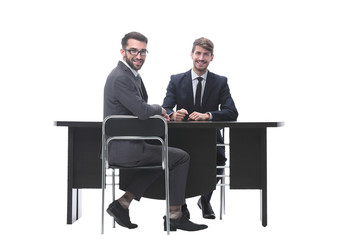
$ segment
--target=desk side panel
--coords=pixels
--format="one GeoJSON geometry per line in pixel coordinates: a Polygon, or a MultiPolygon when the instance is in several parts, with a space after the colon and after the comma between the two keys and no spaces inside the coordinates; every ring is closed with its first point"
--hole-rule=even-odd
{"type": "Polygon", "coordinates": [[[88,128],[84,127],[85,128],[74,128],[73,143],[73,155],[74,159],[73,166],[73,188],[101,188],[101,161],[100,157],[101,151],[101,139],[102,131],[100,127],[92,127],[88,128]]]}
{"type": "Polygon", "coordinates": [[[263,177],[261,176],[263,171],[264,153],[265,149],[264,148],[264,137],[266,137],[266,128],[239,128],[233,129],[233,127],[230,131],[230,189],[262,189],[262,183],[263,177]]]}

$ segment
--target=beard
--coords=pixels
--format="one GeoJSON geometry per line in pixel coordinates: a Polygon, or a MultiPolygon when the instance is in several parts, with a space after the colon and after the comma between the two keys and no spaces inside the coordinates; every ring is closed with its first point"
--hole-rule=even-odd
{"type": "Polygon", "coordinates": [[[128,65],[132,68],[137,71],[140,70],[144,62],[144,60],[143,59],[137,60],[140,61],[141,64],[134,64],[133,60],[134,62],[135,60],[134,61],[135,57],[132,57],[132,59],[130,55],[130,59],[126,53],[125,55],[125,60],[128,65]]]}
{"type": "Polygon", "coordinates": [[[204,61],[195,61],[193,64],[194,69],[198,70],[200,72],[206,71],[208,66],[209,66],[209,63],[204,61]]]}

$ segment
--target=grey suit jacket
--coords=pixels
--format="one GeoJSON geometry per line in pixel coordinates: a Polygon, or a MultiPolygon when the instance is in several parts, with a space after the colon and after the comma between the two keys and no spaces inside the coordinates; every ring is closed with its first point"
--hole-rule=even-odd
{"type": "MultiPolygon", "coordinates": [[[[108,76],[104,89],[104,118],[110,115],[132,115],[137,116],[141,119],[146,119],[154,115],[161,115],[162,110],[161,106],[156,104],[152,105],[147,103],[147,95],[145,87],[141,80],[141,87],[140,85],[132,72],[123,62],[119,61],[118,65],[108,76]]],[[[145,141],[122,141],[113,143],[114,145],[110,147],[109,158],[109,163],[113,165],[131,163],[141,161],[145,154],[144,153],[145,141]]]]}

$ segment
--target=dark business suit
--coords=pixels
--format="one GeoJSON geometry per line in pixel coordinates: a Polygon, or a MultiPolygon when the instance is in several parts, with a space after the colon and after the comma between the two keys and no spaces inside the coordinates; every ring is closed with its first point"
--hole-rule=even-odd
{"type": "MultiPolygon", "coordinates": [[[[227,83],[227,78],[210,72],[208,72],[204,91],[202,100],[201,113],[209,112],[212,116],[212,121],[234,121],[237,119],[238,113],[233,100],[231,96],[229,87],[227,83]]],[[[175,75],[172,75],[167,88],[167,92],[162,105],[166,110],[169,115],[173,113],[175,105],[177,110],[186,109],[190,115],[194,110],[194,98],[191,74],[191,69],[189,71],[175,75]]],[[[225,165],[226,160],[224,147],[217,147],[217,165],[221,166],[225,165]]],[[[223,138],[218,128],[217,141],[219,143],[224,143],[223,138]]]]}
{"type": "MultiPolygon", "coordinates": [[[[231,96],[229,87],[227,83],[227,78],[210,72],[208,72],[206,83],[202,100],[201,113],[209,112],[211,113],[214,121],[234,121],[237,119],[238,113],[233,100],[231,96]]],[[[191,70],[187,71],[187,72],[175,75],[172,75],[168,86],[166,96],[162,105],[166,110],[168,114],[172,114],[174,106],[178,110],[184,108],[191,114],[194,110],[194,102],[193,89],[191,75],[191,70]]]]}
{"type": "MultiPolygon", "coordinates": [[[[104,89],[104,118],[110,115],[133,115],[137,116],[141,119],[146,119],[154,115],[161,115],[162,110],[161,106],[156,104],[152,105],[147,103],[148,97],[145,87],[141,79],[137,79],[133,73],[124,63],[120,61],[115,69],[108,76],[104,89]]],[[[161,163],[161,146],[148,144],[144,141],[119,141],[114,143],[110,146],[109,157],[109,161],[110,165],[126,166],[157,165],[161,163]]],[[[189,155],[181,149],[168,148],[170,187],[170,205],[182,205],[185,200],[185,189],[189,163],[189,155]]],[[[164,173],[161,172],[147,171],[132,177],[132,182],[124,189],[135,195],[136,199],[140,199],[152,183],[164,173]]]]}

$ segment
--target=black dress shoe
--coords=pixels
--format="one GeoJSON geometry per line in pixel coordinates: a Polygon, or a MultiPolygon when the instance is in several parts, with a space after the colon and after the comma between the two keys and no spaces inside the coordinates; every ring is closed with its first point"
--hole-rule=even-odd
{"type": "Polygon", "coordinates": [[[215,219],[215,214],[210,203],[211,202],[206,201],[204,197],[202,196],[201,196],[197,204],[198,204],[199,208],[202,209],[203,218],[210,219],[215,219]]]}
{"type": "Polygon", "coordinates": [[[135,224],[131,223],[129,215],[129,210],[122,207],[118,200],[116,200],[110,204],[107,210],[107,213],[113,217],[118,224],[124,227],[131,229],[137,228],[137,224],[135,224]]]}
{"type": "MultiPolygon", "coordinates": [[[[173,219],[170,219],[170,231],[175,231],[178,229],[186,231],[196,231],[205,229],[209,226],[202,224],[196,224],[192,222],[184,215],[183,214],[181,218],[177,220],[173,219]]],[[[164,215],[164,231],[166,231],[166,218],[164,215]]]]}
{"type": "Polygon", "coordinates": [[[182,205],[182,214],[185,215],[189,220],[190,218],[190,213],[187,207],[187,204],[186,203],[182,205]]]}

